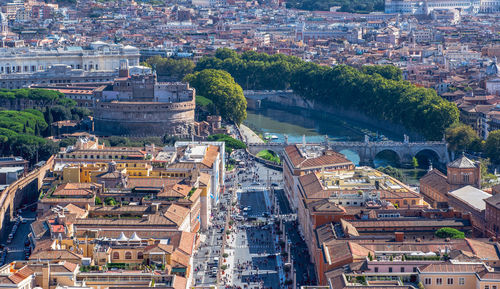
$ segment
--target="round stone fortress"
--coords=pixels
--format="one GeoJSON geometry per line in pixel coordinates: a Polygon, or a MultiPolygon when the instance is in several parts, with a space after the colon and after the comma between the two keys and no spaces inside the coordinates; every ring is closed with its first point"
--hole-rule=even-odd
{"type": "Polygon", "coordinates": [[[162,136],[165,134],[186,136],[190,134],[194,119],[195,104],[194,99],[190,101],[175,103],[141,102],[121,102],[115,101],[106,103],[102,102],[97,104],[94,110],[94,122],[97,133],[115,135],[146,136],[162,136]]]}
{"type": "Polygon", "coordinates": [[[120,64],[119,77],[114,80],[113,84],[104,88],[98,93],[94,107],[94,118],[95,132],[102,135],[150,136],[162,136],[166,134],[181,136],[189,136],[194,123],[195,105],[195,90],[186,83],[175,82],[169,83],[156,82],[156,74],[138,75],[128,76],[128,65],[126,61],[120,64]]]}

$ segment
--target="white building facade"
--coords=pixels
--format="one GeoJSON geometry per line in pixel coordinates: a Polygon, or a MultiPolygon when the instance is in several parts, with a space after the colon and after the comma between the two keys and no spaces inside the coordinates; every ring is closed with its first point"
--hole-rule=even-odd
{"type": "Polygon", "coordinates": [[[139,65],[139,61],[140,51],[135,47],[116,44],[109,44],[102,42],[93,42],[89,48],[75,47],[66,47],[54,49],[34,49],[22,47],[23,48],[6,48],[0,49],[0,80],[4,74],[25,73],[33,73],[46,70],[51,67],[58,64],[64,64],[74,69],[81,69],[85,71],[113,71],[119,68],[120,60],[128,60],[129,64],[133,66],[139,65]]]}

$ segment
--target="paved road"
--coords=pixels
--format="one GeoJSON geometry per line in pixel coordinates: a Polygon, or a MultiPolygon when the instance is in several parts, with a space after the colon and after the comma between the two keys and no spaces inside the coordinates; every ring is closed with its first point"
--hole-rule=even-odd
{"type": "MultiPolygon", "coordinates": [[[[230,200],[231,194],[223,194],[221,202],[236,205],[227,207],[232,209],[222,212],[221,207],[214,209],[213,213],[215,217],[214,225],[206,232],[201,233],[205,239],[202,243],[201,248],[196,252],[194,261],[196,285],[206,285],[215,284],[215,275],[210,276],[214,266],[208,263],[221,251],[222,239],[227,234],[219,229],[224,225],[224,217],[231,215],[231,226],[224,251],[226,253],[219,263],[219,272],[221,276],[220,288],[292,288],[284,285],[285,275],[283,266],[285,259],[281,256],[282,250],[279,246],[278,223],[271,213],[273,197],[267,188],[272,183],[282,188],[282,173],[268,168],[251,160],[240,150],[231,156],[246,164],[239,168],[226,186],[237,189],[236,198],[230,200]]],[[[285,222],[285,231],[293,245],[291,251],[297,273],[297,285],[314,284],[314,267],[309,261],[305,244],[298,232],[297,225],[290,222],[285,222]]],[[[282,189],[276,189],[275,194],[281,214],[287,215],[293,213],[282,189]]]]}
{"type": "Polygon", "coordinates": [[[296,221],[285,222],[285,228],[288,238],[294,246],[291,246],[292,255],[290,256],[293,258],[296,271],[297,284],[298,286],[309,285],[315,285],[316,281],[314,265],[309,260],[309,256],[306,244],[302,237],[301,237],[297,228],[298,225],[296,221]]]}
{"type": "Polygon", "coordinates": [[[230,201],[228,190],[226,190],[225,194],[221,196],[218,206],[212,210],[212,223],[210,228],[206,232],[201,232],[200,237],[202,240],[200,246],[194,256],[194,273],[193,284],[199,286],[207,286],[217,284],[217,274],[221,265],[220,255],[223,242],[225,221],[230,201]]]}
{"type": "Polygon", "coordinates": [[[27,219],[25,223],[19,223],[18,228],[15,233],[11,243],[7,244],[8,235],[10,234],[14,223],[9,223],[5,229],[5,233],[0,236],[0,243],[8,248],[8,252],[5,259],[5,263],[11,262],[15,260],[25,260],[25,242],[28,238],[28,234],[30,233],[30,225],[36,216],[36,212],[33,212],[29,210],[24,210],[21,214],[22,217],[27,219]]]}
{"type": "Polygon", "coordinates": [[[280,210],[280,214],[289,215],[287,214],[292,214],[293,212],[288,201],[285,193],[283,189],[278,189],[274,190],[276,198],[277,198],[278,204],[280,210]]]}

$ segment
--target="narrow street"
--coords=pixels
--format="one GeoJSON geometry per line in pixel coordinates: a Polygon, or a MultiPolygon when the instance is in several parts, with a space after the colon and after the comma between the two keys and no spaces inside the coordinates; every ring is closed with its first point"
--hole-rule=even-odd
{"type": "Polygon", "coordinates": [[[16,260],[24,260],[29,254],[29,250],[27,253],[27,245],[28,235],[31,231],[30,224],[34,221],[36,216],[36,212],[30,210],[33,207],[28,207],[19,214],[22,217],[23,221],[18,217],[16,222],[12,222],[8,224],[5,229],[5,234],[1,235],[0,242],[7,250],[2,250],[2,254],[0,257],[0,262],[2,265],[10,262],[16,260]],[[12,238],[10,242],[8,240],[10,234],[12,234],[12,238]],[[17,222],[17,227],[14,233],[13,228],[16,224],[17,222]]]}
{"type": "Polygon", "coordinates": [[[194,257],[194,286],[206,286],[218,284],[218,288],[293,288],[294,280],[297,288],[302,285],[314,284],[315,280],[314,265],[310,263],[306,245],[299,233],[299,229],[292,210],[283,189],[283,179],[282,172],[268,168],[261,164],[256,162],[242,150],[234,151],[231,157],[239,164],[234,170],[226,175],[226,188],[217,207],[212,210],[212,226],[206,231],[201,233],[201,244],[194,257]],[[283,220],[283,228],[285,235],[280,229],[280,220],[283,220]],[[275,215],[276,211],[275,204],[279,207],[279,215],[275,215]],[[289,261],[287,249],[291,253],[289,261]],[[285,245],[287,239],[291,246],[285,245]],[[293,262],[295,269],[291,268],[293,262]]]}

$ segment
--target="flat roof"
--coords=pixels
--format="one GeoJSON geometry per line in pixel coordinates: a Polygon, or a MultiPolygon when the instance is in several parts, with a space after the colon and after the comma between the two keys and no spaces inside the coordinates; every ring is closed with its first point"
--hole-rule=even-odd
{"type": "Polygon", "coordinates": [[[484,200],[492,196],[492,195],[485,192],[469,185],[453,191],[448,193],[450,195],[458,199],[476,209],[480,211],[486,209],[486,204],[484,200]]]}
{"type": "Polygon", "coordinates": [[[1,167],[0,169],[0,173],[10,173],[14,172],[23,171],[24,169],[24,167],[20,167],[21,166],[17,167],[1,167]]]}

